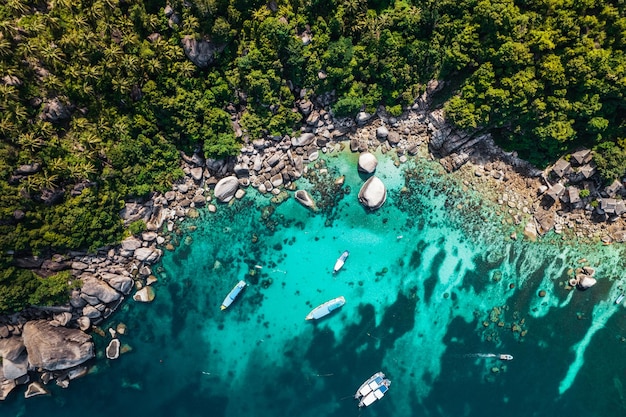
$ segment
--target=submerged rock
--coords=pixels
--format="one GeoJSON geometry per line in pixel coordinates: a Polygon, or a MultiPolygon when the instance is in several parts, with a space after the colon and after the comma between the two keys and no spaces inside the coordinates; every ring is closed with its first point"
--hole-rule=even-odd
{"type": "Polygon", "coordinates": [[[358,199],[361,204],[367,208],[372,209],[377,209],[381,207],[386,200],[386,188],[382,181],[377,176],[372,176],[364,183],[358,195],[358,199]]]}

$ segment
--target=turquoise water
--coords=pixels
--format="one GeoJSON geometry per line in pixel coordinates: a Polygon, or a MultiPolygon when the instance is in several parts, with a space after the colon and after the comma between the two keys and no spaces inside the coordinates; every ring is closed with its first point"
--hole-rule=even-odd
{"type": "Polygon", "coordinates": [[[624,254],[615,246],[564,247],[559,236],[548,236],[538,244],[508,239],[514,226],[503,226],[494,209],[451,180],[445,180],[436,164],[426,161],[394,167],[392,158],[380,156],[378,173],[390,192],[386,203],[378,212],[365,212],[356,199],[364,178],[356,172],[357,155],[345,153],[328,157],[316,167],[329,171],[302,179],[299,186],[309,190],[321,208],[313,214],[291,198],[277,207],[251,189],[242,200],[219,206],[215,215],[202,210],[199,218],[182,223],[173,239],[177,249],[166,253],[158,269],[157,297],[151,305],[127,303],[104,328],[124,322],[129,330],[120,339],[130,350],[114,362],[101,358],[107,339],[96,336],[100,354],[93,372],[64,390],[51,386],[52,396],[23,400],[21,390],[0,405],[0,415],[47,416],[87,415],[94,417],[131,413],[136,416],[391,416],[614,416],[626,414],[626,338],[625,308],[614,305],[624,273],[624,254]],[[393,381],[387,396],[367,409],[359,411],[352,396],[363,381],[380,369],[393,381]],[[599,284],[585,292],[564,290],[569,270],[582,265],[595,266],[599,284]],[[342,294],[346,299],[345,306],[315,323],[303,319],[312,308],[342,294]],[[228,310],[220,311],[222,299],[241,278],[249,284],[228,310]],[[351,252],[342,271],[332,274],[334,260],[346,249],[351,252]],[[510,363],[478,355],[489,353],[509,353],[515,357],[510,363]],[[333,184],[342,174],[346,178],[343,187],[333,184]]]}

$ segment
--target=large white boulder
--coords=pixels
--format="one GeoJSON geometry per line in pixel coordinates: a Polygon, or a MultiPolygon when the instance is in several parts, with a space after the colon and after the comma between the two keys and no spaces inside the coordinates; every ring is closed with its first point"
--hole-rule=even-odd
{"type": "Polygon", "coordinates": [[[361,204],[367,208],[372,209],[377,209],[381,207],[386,200],[386,188],[382,181],[377,176],[372,176],[364,183],[359,192],[358,199],[361,204]]]}
{"type": "Polygon", "coordinates": [[[89,276],[82,280],[81,292],[84,294],[95,297],[99,300],[104,303],[110,303],[118,300],[122,295],[119,293],[105,282],[96,278],[97,277],[89,276]]]}
{"type": "Polygon", "coordinates": [[[315,136],[313,133],[307,132],[309,133],[304,133],[298,137],[296,138],[297,137],[292,138],[291,143],[292,141],[292,146],[296,147],[305,146],[310,144],[314,142],[315,136]]]}
{"type": "Polygon", "coordinates": [[[135,259],[141,262],[149,263],[150,264],[154,263],[158,261],[162,255],[162,250],[157,248],[147,247],[142,247],[135,250],[134,255],[135,259]]]}
{"type": "Polygon", "coordinates": [[[377,166],[377,158],[372,153],[368,152],[364,152],[360,154],[358,162],[358,170],[365,173],[370,174],[376,170],[377,166]]]}
{"type": "Polygon", "coordinates": [[[239,182],[237,176],[230,176],[221,179],[216,185],[214,190],[214,194],[217,199],[221,202],[227,202],[231,200],[234,196],[239,186],[239,182]]]}
{"type": "Polygon", "coordinates": [[[108,345],[105,351],[106,355],[107,358],[113,360],[118,358],[120,354],[120,342],[118,338],[113,338],[108,345]]]}

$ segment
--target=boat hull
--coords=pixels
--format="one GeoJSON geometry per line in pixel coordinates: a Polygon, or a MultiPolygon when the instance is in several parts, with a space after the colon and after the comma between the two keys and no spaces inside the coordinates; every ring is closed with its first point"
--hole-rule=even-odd
{"type": "Polygon", "coordinates": [[[358,404],[359,408],[366,407],[370,405],[374,402],[382,398],[388,390],[391,383],[390,379],[385,378],[385,374],[381,372],[377,372],[360,386],[355,395],[355,399],[359,400],[358,404]]]}
{"type": "Polygon", "coordinates": [[[228,308],[237,297],[240,293],[247,285],[246,281],[240,280],[235,286],[229,293],[226,297],[222,303],[220,307],[221,310],[224,310],[228,308]]]}
{"type": "Polygon", "coordinates": [[[333,311],[341,307],[345,304],[345,297],[341,296],[334,299],[328,301],[320,305],[314,309],[306,316],[305,320],[316,320],[321,318],[329,314],[333,311]]]}
{"type": "Polygon", "coordinates": [[[333,271],[335,273],[339,271],[344,265],[346,260],[349,255],[349,251],[344,251],[341,255],[337,260],[334,266],[333,271]]]}

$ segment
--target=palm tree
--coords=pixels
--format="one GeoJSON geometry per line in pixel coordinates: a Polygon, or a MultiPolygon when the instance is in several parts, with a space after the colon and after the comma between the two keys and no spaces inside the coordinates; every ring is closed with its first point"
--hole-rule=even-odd
{"type": "Polygon", "coordinates": [[[0,118],[0,134],[7,136],[11,133],[13,133],[15,129],[15,126],[10,115],[11,114],[5,114],[4,116],[0,118]]]}
{"type": "Polygon", "coordinates": [[[35,182],[39,190],[54,190],[57,186],[58,176],[50,173],[47,169],[37,174],[33,175],[35,182]]]}
{"type": "Polygon", "coordinates": [[[69,173],[70,178],[79,181],[86,179],[93,175],[97,174],[97,171],[95,167],[92,162],[88,161],[81,161],[73,164],[68,167],[69,173]]]}
{"type": "Polygon", "coordinates": [[[39,137],[37,137],[31,132],[27,133],[23,133],[19,135],[17,140],[22,149],[27,150],[34,154],[45,144],[43,140],[39,137]]]}
{"type": "Polygon", "coordinates": [[[66,160],[60,157],[59,157],[52,159],[48,164],[48,169],[53,173],[56,175],[66,176],[65,175],[68,168],[67,164],[68,165],[66,160]]]}
{"type": "Polygon", "coordinates": [[[6,1],[5,5],[9,10],[13,11],[15,16],[19,16],[25,14],[28,10],[27,0],[4,0],[6,1]]]}

